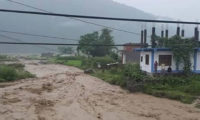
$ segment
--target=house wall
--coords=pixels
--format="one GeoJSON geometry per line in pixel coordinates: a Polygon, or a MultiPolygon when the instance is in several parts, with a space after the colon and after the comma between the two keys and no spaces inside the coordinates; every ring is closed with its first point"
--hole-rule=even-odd
{"type": "Polygon", "coordinates": [[[133,63],[140,63],[140,52],[132,51],[130,52],[123,52],[122,57],[122,64],[133,63]]]}
{"type": "MultiPolygon", "coordinates": [[[[156,54],[153,56],[155,56],[154,61],[155,62],[156,60],[159,64],[159,55],[172,55],[172,67],[171,65],[172,70],[176,70],[176,64],[174,60],[172,52],[168,51],[159,51],[154,53],[156,54]]],[[[158,71],[163,69],[161,67],[158,63],[158,68],[157,69],[158,71]]],[[[167,70],[169,66],[165,66],[165,70],[167,70]]]]}
{"type": "MultiPolygon", "coordinates": [[[[154,72],[151,70],[154,69],[154,64],[156,60],[159,64],[159,55],[172,55],[172,67],[171,65],[172,71],[177,72],[176,65],[176,63],[172,52],[170,51],[155,51],[153,56],[152,52],[153,53],[152,51],[146,52],[142,51],[144,52],[141,52],[141,56],[143,56],[143,62],[140,61],[140,66],[142,70],[150,73],[154,72]],[[149,63],[151,64],[147,65],[145,63],[145,55],[148,54],[150,55],[150,58],[149,63]],[[151,57],[155,56],[154,57],[154,58],[151,57]],[[153,63],[152,61],[153,59],[153,63]]],[[[200,52],[198,52],[197,57],[197,70],[200,70],[200,52]]],[[[194,56],[192,53],[191,58],[191,70],[194,70],[194,56]]],[[[183,65],[184,67],[183,63],[180,63],[179,66],[179,70],[183,70],[183,65]]],[[[158,63],[158,67],[157,69],[158,71],[162,70],[161,65],[160,67],[158,63]]],[[[165,66],[165,70],[167,70],[169,66],[165,66]]]]}
{"type": "Polygon", "coordinates": [[[126,64],[126,55],[124,54],[122,54],[122,64],[126,64]]]}
{"type": "Polygon", "coordinates": [[[139,63],[140,61],[140,52],[134,51],[135,48],[141,48],[141,44],[137,44],[127,43],[129,44],[125,44],[125,45],[122,52],[122,64],[135,63],[139,63]]]}
{"type": "Polygon", "coordinates": [[[200,72],[200,51],[198,52],[197,53],[197,58],[196,63],[197,61],[196,65],[197,63],[196,70],[200,72]]]}
{"type": "MultiPolygon", "coordinates": [[[[170,51],[159,51],[155,52],[155,53],[154,57],[155,55],[154,61],[155,59],[154,63],[156,60],[159,64],[159,55],[172,55],[172,66],[171,67],[173,71],[177,71],[176,68],[176,62],[172,52],[170,51]]],[[[193,53],[190,58],[192,66],[191,64],[191,70],[194,70],[194,58],[193,53]]],[[[183,63],[179,63],[179,70],[183,70],[184,64],[183,63]]],[[[161,66],[158,66],[158,70],[161,70],[161,66]]],[[[165,70],[167,70],[169,66],[165,66],[165,70]]]]}
{"type": "MultiPolygon", "coordinates": [[[[143,56],[143,61],[141,62],[141,60],[140,60],[140,67],[141,67],[141,70],[145,71],[150,73],[151,72],[151,62],[153,61],[151,60],[152,59],[152,52],[141,52],[141,56],[143,56]],[[149,55],[149,65],[147,65],[145,64],[145,59],[147,59],[145,58],[146,55],[149,55]]],[[[141,59],[141,58],[140,59],[141,59]]]]}

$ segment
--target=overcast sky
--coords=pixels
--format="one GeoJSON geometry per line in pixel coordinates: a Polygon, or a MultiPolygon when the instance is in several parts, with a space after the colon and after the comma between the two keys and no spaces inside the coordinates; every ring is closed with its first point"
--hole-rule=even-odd
{"type": "Polygon", "coordinates": [[[155,15],[167,17],[173,18],[177,20],[187,20],[196,21],[200,21],[200,0],[113,0],[127,5],[132,6],[145,11],[151,13],[155,15]]]}

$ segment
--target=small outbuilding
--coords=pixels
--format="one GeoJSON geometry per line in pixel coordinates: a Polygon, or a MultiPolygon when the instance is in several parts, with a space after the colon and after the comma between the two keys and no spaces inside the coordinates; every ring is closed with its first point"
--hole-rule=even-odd
{"type": "Polygon", "coordinates": [[[124,47],[122,51],[122,64],[135,63],[139,63],[140,59],[140,52],[134,51],[132,50],[136,48],[140,48],[143,46],[139,43],[126,43],[128,44],[124,44],[124,47]]]}
{"type": "MultiPolygon", "coordinates": [[[[159,73],[163,71],[168,71],[170,67],[170,72],[175,73],[182,72],[183,70],[183,64],[180,63],[179,66],[176,66],[176,63],[173,54],[171,50],[167,48],[137,48],[133,50],[136,51],[140,52],[140,64],[141,70],[146,72],[149,73],[159,73]]],[[[196,48],[198,49],[194,49],[194,52],[195,53],[191,54],[191,63],[192,69],[191,67],[192,72],[196,73],[200,73],[200,48],[196,48]]]]}

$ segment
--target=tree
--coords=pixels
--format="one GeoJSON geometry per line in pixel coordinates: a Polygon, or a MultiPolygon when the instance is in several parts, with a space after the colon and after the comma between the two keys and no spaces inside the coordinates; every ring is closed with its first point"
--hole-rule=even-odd
{"type": "Polygon", "coordinates": [[[187,39],[182,38],[179,36],[176,35],[170,38],[169,39],[165,38],[156,37],[157,45],[156,47],[166,47],[171,49],[173,53],[174,57],[174,58],[176,62],[177,69],[179,69],[179,64],[182,63],[184,64],[184,73],[186,74],[190,73],[191,69],[191,64],[192,66],[190,58],[192,53],[194,52],[194,48],[199,47],[199,42],[197,41],[193,38],[185,38],[187,39]]]}
{"type": "Polygon", "coordinates": [[[62,54],[72,54],[73,52],[73,48],[71,47],[58,47],[58,51],[62,54]]]}
{"type": "Polygon", "coordinates": [[[112,46],[88,46],[84,44],[89,44],[93,45],[91,44],[102,45],[114,45],[113,36],[112,38],[111,33],[112,31],[108,29],[102,29],[101,34],[98,33],[100,32],[97,32],[89,33],[80,37],[81,41],[80,39],[79,44],[80,44],[77,49],[86,54],[88,54],[94,56],[103,56],[107,55],[111,53],[113,48],[112,46]]]}

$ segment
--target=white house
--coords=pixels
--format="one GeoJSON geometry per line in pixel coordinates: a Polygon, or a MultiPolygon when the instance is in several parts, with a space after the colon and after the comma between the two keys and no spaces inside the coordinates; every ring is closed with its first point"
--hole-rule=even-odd
{"type": "MultiPolygon", "coordinates": [[[[154,65],[157,60],[158,65],[157,66],[157,72],[161,72],[161,70],[165,69],[166,71],[169,67],[169,65],[172,69],[172,72],[179,72],[183,71],[183,64],[181,64],[178,66],[176,66],[176,63],[173,57],[173,54],[171,50],[167,48],[136,48],[135,50],[140,52],[140,66],[142,70],[147,72],[150,73],[155,73],[155,69],[154,65]]],[[[195,73],[200,73],[200,48],[196,49],[194,49],[194,53],[191,56],[191,60],[192,66],[191,70],[195,73]]]]}

